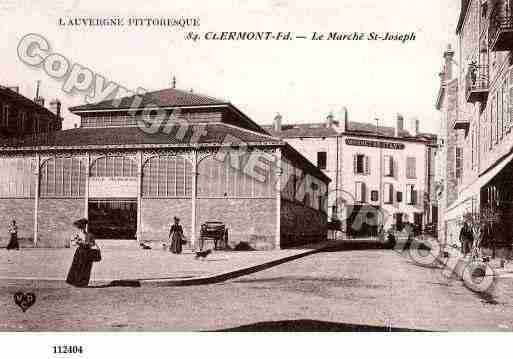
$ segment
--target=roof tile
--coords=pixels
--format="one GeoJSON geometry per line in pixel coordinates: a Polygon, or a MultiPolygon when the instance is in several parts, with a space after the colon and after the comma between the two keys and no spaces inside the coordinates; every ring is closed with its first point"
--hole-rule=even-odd
{"type": "Polygon", "coordinates": [[[241,143],[261,143],[282,144],[280,140],[254,132],[237,128],[226,124],[217,123],[204,125],[190,125],[185,132],[178,126],[171,126],[160,132],[153,134],[148,133],[137,127],[86,128],[80,128],[58,131],[15,139],[0,139],[0,146],[9,147],[50,146],[59,147],[118,145],[128,146],[133,145],[166,145],[220,144],[229,141],[234,145],[241,143]]]}
{"type": "Polygon", "coordinates": [[[72,107],[70,109],[71,112],[114,109],[128,109],[133,107],[142,108],[154,106],[159,107],[178,107],[191,106],[214,105],[220,105],[227,104],[228,102],[208,96],[171,88],[152,92],[142,95],[142,102],[136,101],[136,95],[126,97],[119,99],[111,99],[93,104],[89,104],[72,107]]]}

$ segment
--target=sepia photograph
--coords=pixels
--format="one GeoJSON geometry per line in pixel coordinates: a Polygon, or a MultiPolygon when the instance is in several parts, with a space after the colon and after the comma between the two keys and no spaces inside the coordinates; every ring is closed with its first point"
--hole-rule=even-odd
{"type": "MultiPolygon", "coordinates": [[[[41,357],[95,357],[75,338],[58,341],[59,335],[97,333],[126,335],[127,349],[135,337],[158,341],[161,333],[176,334],[176,345],[186,332],[206,332],[213,342],[249,332],[278,333],[427,333],[512,332],[513,320],[513,0],[342,0],[336,1],[244,0],[149,2],[0,0],[0,338],[7,343],[16,336],[22,343],[35,333],[53,333],[41,357]]],[[[200,337],[192,337],[186,346],[193,347],[200,337]]]]}

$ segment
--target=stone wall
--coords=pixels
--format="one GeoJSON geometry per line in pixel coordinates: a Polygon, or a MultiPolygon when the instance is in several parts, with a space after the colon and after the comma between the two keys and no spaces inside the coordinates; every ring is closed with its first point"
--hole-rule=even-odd
{"type": "Polygon", "coordinates": [[[170,226],[174,223],[172,219],[176,216],[180,218],[180,222],[184,230],[184,234],[188,239],[191,235],[191,226],[192,206],[191,199],[142,199],[142,208],[137,210],[142,210],[142,240],[159,242],[168,240],[170,226]]]}
{"type": "Polygon", "coordinates": [[[0,247],[5,247],[9,240],[10,236],[8,232],[8,226],[13,219],[16,220],[18,228],[18,237],[23,245],[29,244],[33,242],[34,209],[34,199],[8,199],[4,198],[0,200],[0,247]]]}
{"type": "Polygon", "coordinates": [[[226,224],[229,232],[229,243],[230,247],[234,247],[241,242],[245,242],[251,245],[254,249],[261,250],[267,250],[275,248],[277,218],[276,209],[276,199],[209,199],[205,198],[197,200],[197,229],[199,234],[200,225],[206,221],[221,221],[226,224]]]}
{"type": "Polygon", "coordinates": [[[76,230],[71,223],[77,220],[84,217],[84,199],[57,199],[40,199],[38,213],[38,247],[62,247],[69,246],[69,242],[76,230]]]}
{"type": "Polygon", "coordinates": [[[282,199],[281,204],[281,247],[283,248],[322,241],[327,239],[327,216],[321,212],[298,203],[282,199]]]}

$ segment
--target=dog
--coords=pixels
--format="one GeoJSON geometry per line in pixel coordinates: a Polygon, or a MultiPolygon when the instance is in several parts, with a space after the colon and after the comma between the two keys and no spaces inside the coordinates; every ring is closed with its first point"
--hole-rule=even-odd
{"type": "Polygon", "coordinates": [[[205,251],[199,251],[195,253],[195,259],[199,259],[201,258],[205,259],[208,255],[212,253],[212,251],[213,250],[209,249],[205,251]]]}
{"type": "Polygon", "coordinates": [[[141,242],[140,245],[141,248],[145,250],[148,250],[152,248],[148,245],[145,245],[147,244],[141,242]]]}

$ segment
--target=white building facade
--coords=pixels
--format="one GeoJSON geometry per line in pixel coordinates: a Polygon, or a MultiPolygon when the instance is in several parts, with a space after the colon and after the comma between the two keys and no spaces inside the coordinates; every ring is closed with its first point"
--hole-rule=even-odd
{"type": "Polygon", "coordinates": [[[334,225],[338,222],[343,232],[352,237],[375,235],[382,224],[385,229],[394,226],[401,228],[406,221],[416,224],[418,229],[424,228],[425,224],[437,221],[436,199],[433,195],[435,170],[434,157],[436,146],[436,135],[419,133],[419,120],[413,120],[410,132],[404,129],[404,119],[399,114],[395,127],[387,127],[364,123],[348,121],[348,112],[344,108],[336,118],[330,114],[325,123],[317,123],[293,125],[282,125],[281,116],[277,116],[274,125],[266,127],[269,132],[284,139],[332,179],[330,185],[328,203],[328,215],[334,225]]]}

